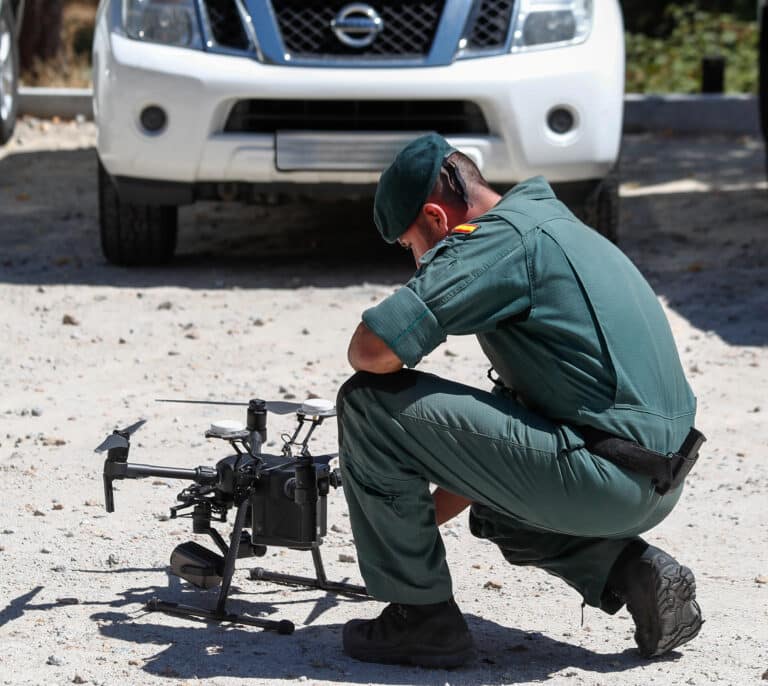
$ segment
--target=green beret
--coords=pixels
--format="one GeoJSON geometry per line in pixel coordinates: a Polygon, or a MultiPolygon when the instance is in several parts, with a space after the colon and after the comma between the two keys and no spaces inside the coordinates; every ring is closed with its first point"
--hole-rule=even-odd
{"type": "Polygon", "coordinates": [[[432,133],[420,137],[412,141],[400,151],[392,163],[381,175],[376,191],[374,203],[374,221],[380,233],[386,242],[393,243],[401,236],[415,220],[431,192],[438,177],[443,160],[456,151],[442,136],[432,133]]]}

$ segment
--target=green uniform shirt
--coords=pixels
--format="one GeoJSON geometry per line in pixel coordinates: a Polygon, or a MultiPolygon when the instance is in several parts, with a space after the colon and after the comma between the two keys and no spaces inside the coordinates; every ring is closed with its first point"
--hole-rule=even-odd
{"type": "Polygon", "coordinates": [[[567,426],[588,425],[635,440],[647,448],[664,452],[676,450],[694,422],[696,402],[683,373],[669,325],[655,294],[638,270],[618,248],[581,222],[557,199],[544,179],[538,176],[516,186],[488,213],[471,221],[477,228],[470,233],[453,233],[422,257],[419,269],[405,286],[363,314],[363,321],[411,368],[450,335],[476,334],[483,350],[504,383],[516,391],[530,409],[564,424],[566,436],[578,441],[567,426]]]}

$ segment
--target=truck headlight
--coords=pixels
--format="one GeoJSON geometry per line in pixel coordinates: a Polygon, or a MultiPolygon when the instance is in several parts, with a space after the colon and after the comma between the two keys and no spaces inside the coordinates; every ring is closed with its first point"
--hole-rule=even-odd
{"type": "Polygon", "coordinates": [[[179,47],[202,48],[197,12],[194,0],[123,0],[123,25],[126,35],[133,39],[179,47]]]}
{"type": "Polygon", "coordinates": [[[519,51],[533,48],[554,47],[561,45],[570,45],[583,42],[588,36],[591,30],[593,9],[591,0],[521,0],[513,32],[512,51],[519,51]]]}

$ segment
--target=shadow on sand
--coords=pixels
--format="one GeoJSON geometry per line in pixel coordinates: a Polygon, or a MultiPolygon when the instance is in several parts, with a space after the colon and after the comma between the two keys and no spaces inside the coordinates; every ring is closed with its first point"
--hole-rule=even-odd
{"type": "MultiPolygon", "coordinates": [[[[107,265],[99,250],[95,150],[24,152],[0,159],[0,224],[3,228],[3,244],[0,254],[0,283],[40,285],[55,284],[109,285],[119,287],[258,288],[336,287],[372,282],[395,284],[404,282],[413,270],[408,256],[380,241],[371,221],[371,199],[333,202],[305,201],[276,206],[242,206],[202,204],[182,210],[178,256],[170,265],[153,269],[126,269],[107,265]],[[46,178],[45,191],[29,191],[31,179],[46,178]]],[[[768,246],[763,235],[768,224],[768,192],[765,187],[764,146],[753,138],[673,138],[646,135],[625,137],[623,152],[622,247],[674,309],[700,329],[713,331],[732,344],[760,345],[768,342],[768,246]]]]}

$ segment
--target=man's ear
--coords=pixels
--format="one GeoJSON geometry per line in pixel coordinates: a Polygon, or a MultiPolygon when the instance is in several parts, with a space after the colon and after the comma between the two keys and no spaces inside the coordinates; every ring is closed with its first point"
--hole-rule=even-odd
{"type": "Polygon", "coordinates": [[[430,231],[442,236],[447,236],[452,227],[449,223],[449,220],[446,211],[439,204],[428,202],[423,206],[422,210],[430,231]]]}

